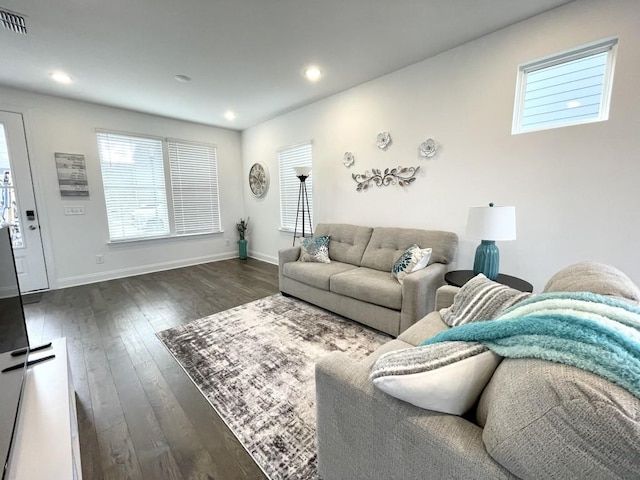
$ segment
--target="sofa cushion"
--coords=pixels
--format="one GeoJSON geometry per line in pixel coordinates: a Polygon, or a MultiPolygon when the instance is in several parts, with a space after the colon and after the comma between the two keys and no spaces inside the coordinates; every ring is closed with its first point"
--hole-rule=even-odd
{"type": "Polygon", "coordinates": [[[450,326],[456,326],[472,322],[489,320],[493,319],[509,307],[531,296],[531,294],[520,291],[490,280],[482,274],[478,274],[466,283],[455,295],[453,305],[440,311],[443,321],[450,326]]]}
{"type": "Polygon", "coordinates": [[[359,267],[359,268],[346,271],[332,276],[330,280],[330,290],[335,293],[385,307],[395,310],[401,310],[402,304],[402,287],[392,276],[388,271],[383,272],[369,268],[359,267]]]}
{"type": "Polygon", "coordinates": [[[284,276],[308,285],[325,290],[329,290],[330,286],[330,279],[333,275],[350,270],[359,268],[353,265],[341,262],[321,263],[289,262],[284,264],[283,271],[284,276]]]}
{"type": "Polygon", "coordinates": [[[411,245],[416,244],[421,248],[433,248],[429,263],[450,263],[453,259],[457,246],[457,236],[450,232],[435,231],[415,229],[376,227],[373,232],[362,258],[362,266],[390,273],[393,265],[398,259],[411,245]]]}
{"type": "Polygon", "coordinates": [[[301,245],[299,261],[315,263],[331,263],[329,256],[329,247],[330,236],[317,236],[310,238],[304,238],[301,245]]]}
{"type": "Polygon", "coordinates": [[[475,342],[443,342],[434,345],[414,347],[385,354],[378,359],[371,370],[370,378],[376,387],[390,395],[424,409],[457,415],[462,415],[474,404],[502,358],[483,345],[475,342]]]}
{"type": "Polygon", "coordinates": [[[416,244],[414,244],[404,252],[393,265],[391,272],[401,285],[403,283],[405,277],[410,274],[426,267],[430,258],[432,250],[431,248],[422,249],[416,244]]]}
{"type": "Polygon", "coordinates": [[[330,236],[331,240],[329,244],[329,256],[332,261],[337,261],[359,266],[366,247],[371,237],[373,228],[361,226],[345,224],[318,224],[315,231],[315,235],[330,236]]]}
{"type": "Polygon", "coordinates": [[[561,270],[551,277],[544,288],[544,292],[556,292],[561,291],[576,292],[583,291],[622,298],[636,302],[640,302],[640,290],[624,273],[612,266],[590,261],[586,261],[572,265],[561,270]]]}
{"type": "Polygon", "coordinates": [[[640,400],[624,389],[615,385],[596,375],[574,367],[536,359],[503,359],[481,397],[477,412],[478,422],[484,426],[483,440],[490,455],[511,472],[524,479],[555,478],[561,479],[574,478],[637,478],[640,466],[640,400]]]}

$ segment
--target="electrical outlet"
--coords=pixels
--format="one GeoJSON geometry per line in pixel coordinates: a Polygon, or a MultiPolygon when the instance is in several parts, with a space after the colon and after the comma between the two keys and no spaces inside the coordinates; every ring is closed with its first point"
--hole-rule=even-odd
{"type": "Polygon", "coordinates": [[[230,241],[229,239],[225,239],[226,246],[230,246],[230,241]]]}
{"type": "Polygon", "coordinates": [[[97,254],[95,258],[96,264],[103,264],[104,262],[104,256],[101,254],[97,254]]]}

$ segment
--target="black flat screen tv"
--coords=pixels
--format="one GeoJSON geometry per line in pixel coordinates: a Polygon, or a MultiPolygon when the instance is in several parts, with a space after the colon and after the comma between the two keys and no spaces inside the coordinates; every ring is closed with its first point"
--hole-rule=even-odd
{"type": "MultiPolygon", "coordinates": [[[[26,363],[27,355],[13,357],[10,353],[22,349],[28,349],[29,345],[25,319],[13,254],[9,227],[1,227],[0,232],[0,370],[17,364],[26,363]]],[[[7,477],[12,447],[26,375],[26,367],[0,373],[0,459],[2,463],[2,480],[7,477]]]]}

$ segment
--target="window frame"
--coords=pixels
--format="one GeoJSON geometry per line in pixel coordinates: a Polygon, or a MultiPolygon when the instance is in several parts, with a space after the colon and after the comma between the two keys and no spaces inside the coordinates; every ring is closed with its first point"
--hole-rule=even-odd
{"type": "Polygon", "coordinates": [[[512,135],[585,124],[599,122],[608,120],[613,82],[615,62],[618,42],[617,36],[604,39],[538,59],[520,64],[518,67],[512,128],[512,135]],[[573,61],[593,56],[601,53],[607,53],[607,57],[599,109],[597,117],[585,119],[569,119],[559,123],[528,127],[522,126],[528,74],[573,61]]]}
{"type": "MultiPolygon", "coordinates": [[[[284,225],[283,206],[283,180],[285,172],[283,171],[281,153],[304,147],[309,147],[310,151],[309,155],[310,165],[304,165],[313,168],[313,141],[308,141],[279,148],[276,150],[277,154],[279,178],[279,182],[280,224],[279,229],[281,232],[294,233],[295,225],[290,226],[284,225]]],[[[313,180],[310,175],[305,181],[306,183],[310,206],[310,225],[313,226],[314,211],[313,192],[313,180]]],[[[295,176],[295,172],[291,171],[286,173],[296,179],[296,186],[300,183],[299,179],[295,176]]],[[[296,195],[295,202],[297,207],[299,188],[296,188],[295,195],[296,195]]],[[[287,165],[287,168],[293,168],[293,165],[287,165]]],[[[302,165],[295,165],[298,166],[304,166],[302,165]]]]}
{"type": "Polygon", "coordinates": [[[98,157],[100,168],[101,182],[109,237],[108,244],[119,244],[146,241],[178,239],[206,235],[224,234],[220,200],[220,188],[217,144],[135,133],[96,128],[96,141],[99,145],[99,134],[106,134],[117,135],[125,137],[138,138],[160,141],[162,153],[163,177],[163,188],[166,204],[169,228],[169,235],[154,235],[123,238],[113,238],[109,226],[109,217],[104,179],[104,173],[102,169],[102,159],[100,155],[100,150],[98,146],[98,157]],[[187,145],[195,145],[213,148],[214,153],[216,178],[215,177],[219,225],[219,230],[207,232],[183,233],[177,233],[176,224],[174,198],[174,185],[172,181],[171,161],[169,154],[169,142],[187,145]]]}

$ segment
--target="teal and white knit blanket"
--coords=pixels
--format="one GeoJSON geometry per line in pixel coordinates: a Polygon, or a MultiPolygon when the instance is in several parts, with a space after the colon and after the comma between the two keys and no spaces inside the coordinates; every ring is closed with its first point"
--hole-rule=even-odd
{"type": "Polygon", "coordinates": [[[570,365],[595,373],[621,386],[640,398],[640,308],[627,302],[610,297],[584,292],[569,293],[565,292],[556,292],[536,295],[508,309],[494,320],[465,324],[440,333],[422,343],[424,345],[447,341],[480,342],[502,357],[517,358],[537,358],[570,365]]]}

